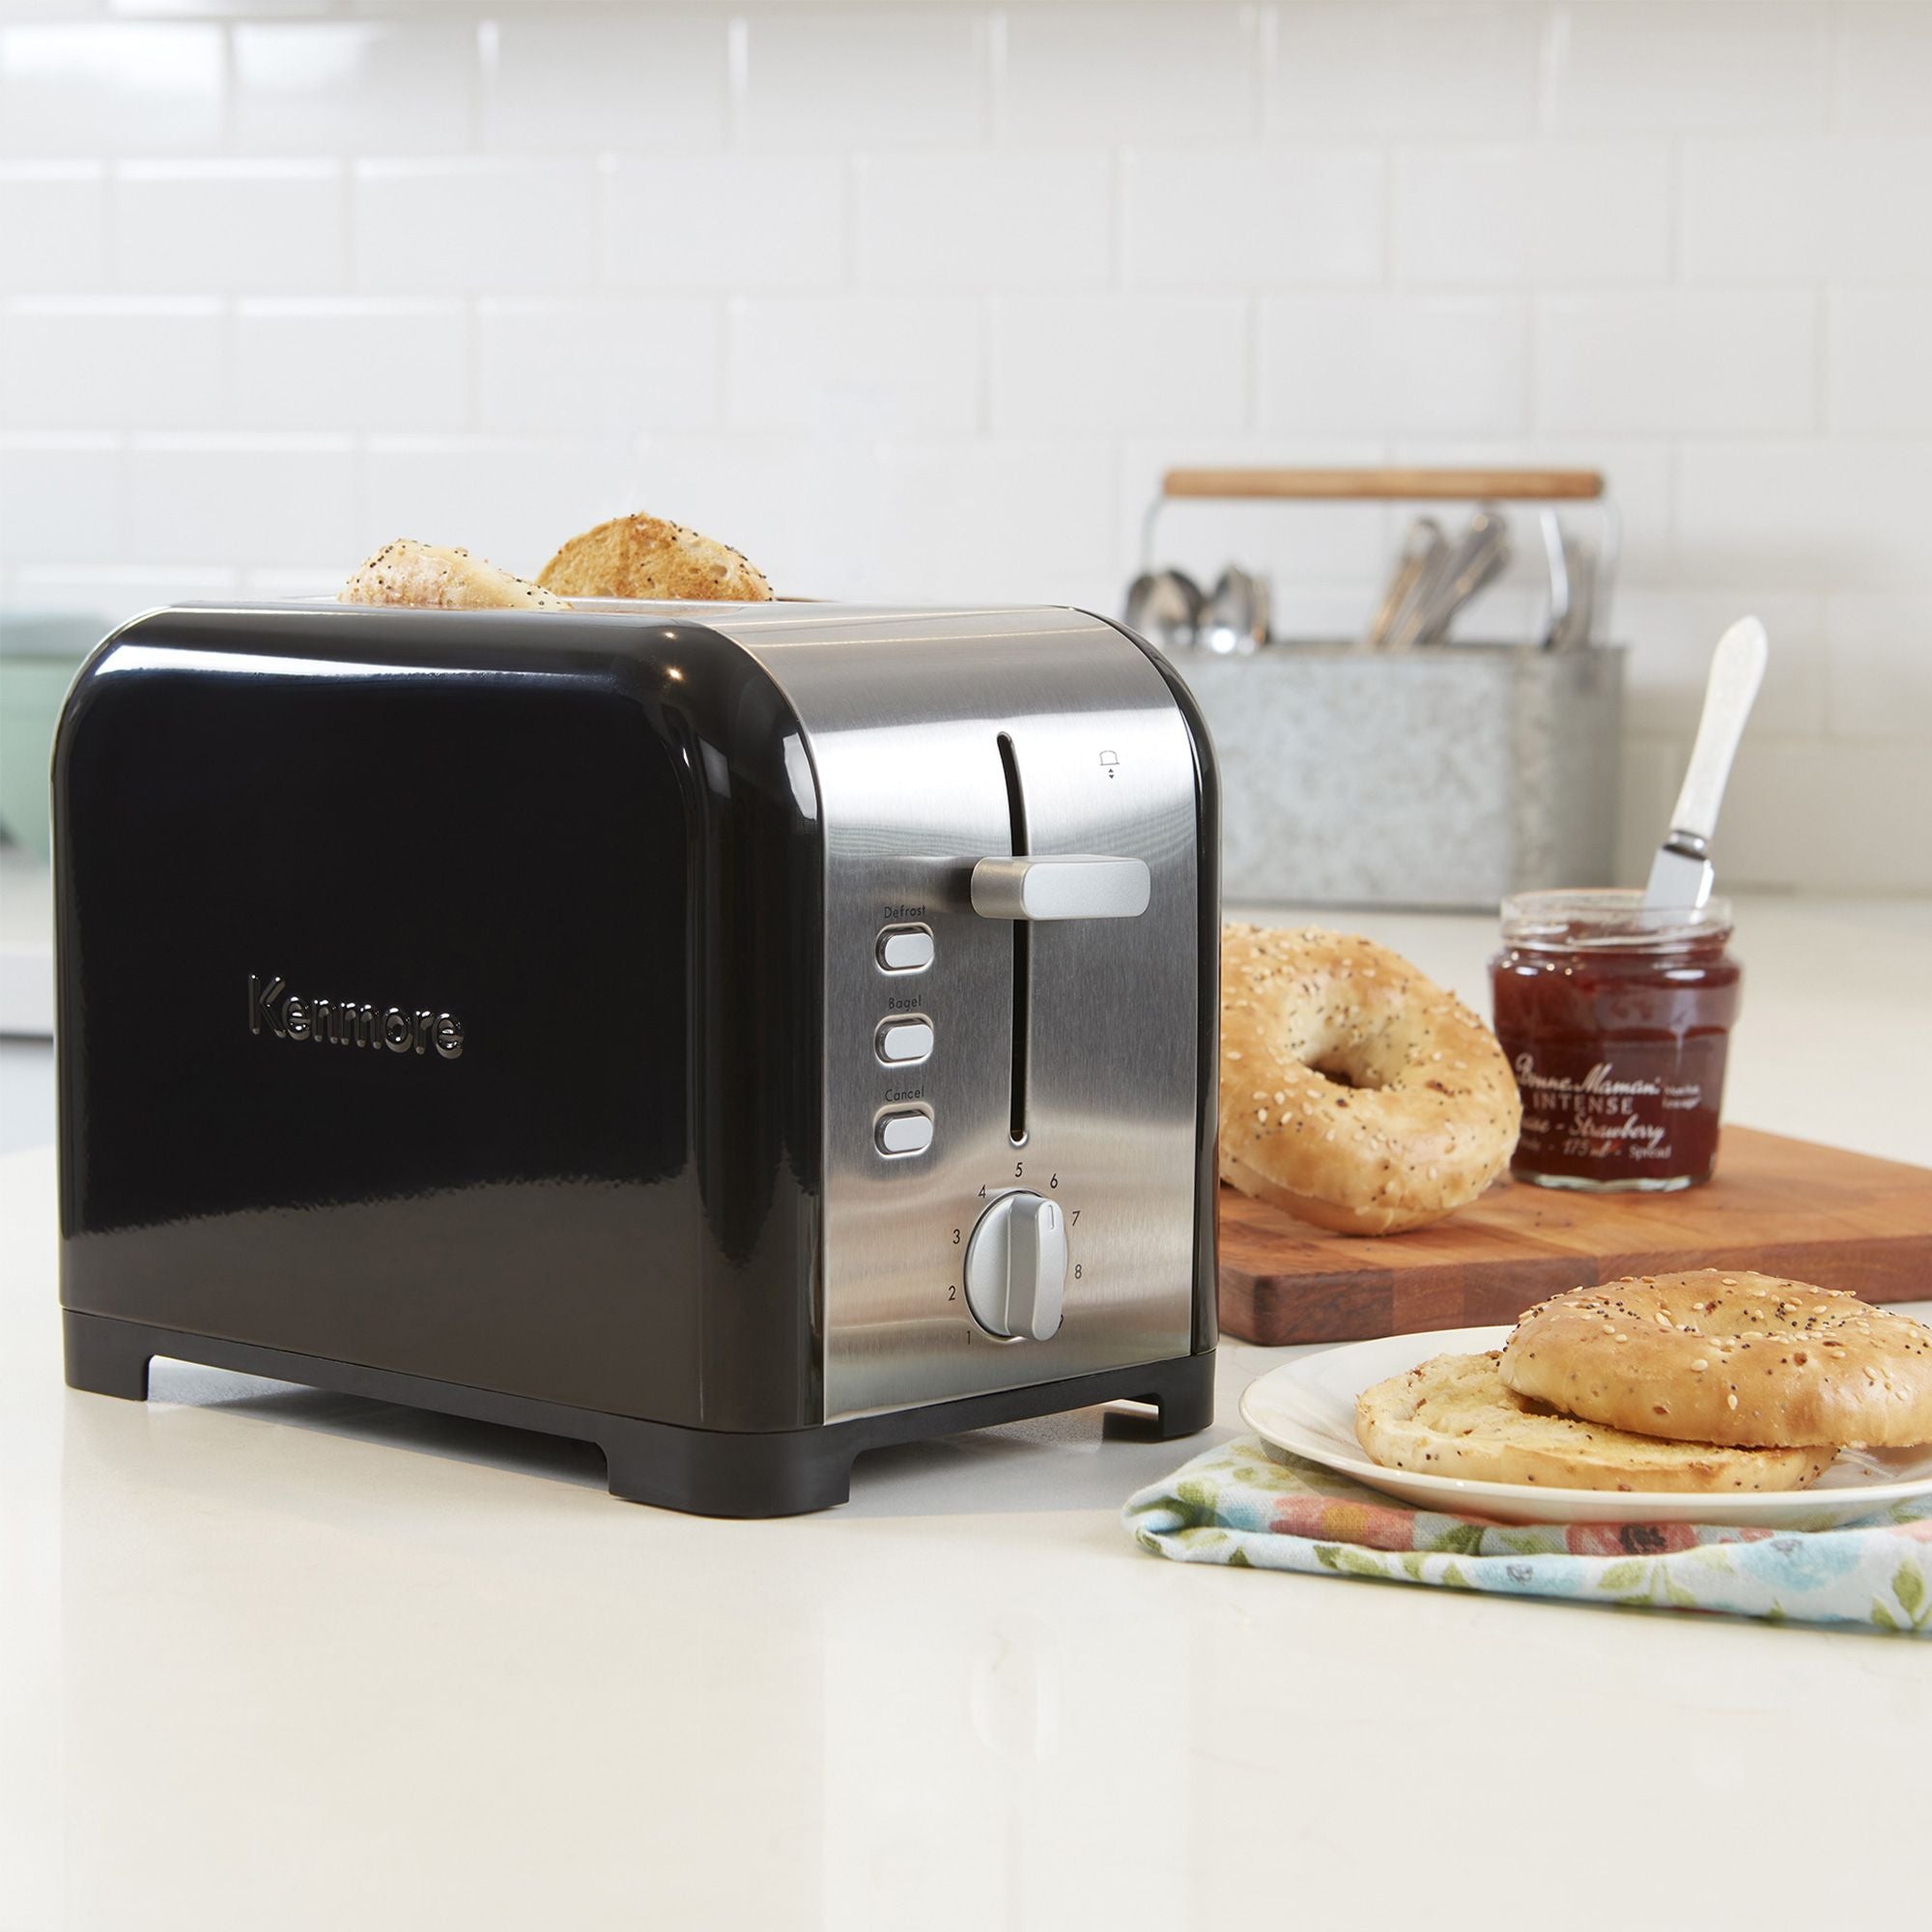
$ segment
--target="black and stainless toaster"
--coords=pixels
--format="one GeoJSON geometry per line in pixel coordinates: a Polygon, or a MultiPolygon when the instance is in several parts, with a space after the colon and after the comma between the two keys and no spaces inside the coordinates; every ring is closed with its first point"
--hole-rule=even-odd
{"type": "Polygon", "coordinates": [[[1215,1334],[1216,785],[1208,739],[1185,689],[1157,656],[1108,621],[1059,608],[944,612],[801,605],[625,605],[556,611],[441,612],[318,605],[172,609],[137,619],[101,645],[70,696],[54,758],[62,1236],[67,1378],[74,1387],[140,1400],[158,1354],[595,1441],[616,1494],[708,1514],[781,1515],[840,1501],[864,1448],[1122,1398],[1154,1404],[1167,1435],[1208,1421],[1215,1334]]]}

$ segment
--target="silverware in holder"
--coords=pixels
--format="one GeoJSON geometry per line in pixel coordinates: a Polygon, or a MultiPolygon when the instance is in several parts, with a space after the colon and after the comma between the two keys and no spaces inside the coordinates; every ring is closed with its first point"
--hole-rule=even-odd
{"type": "Polygon", "coordinates": [[[1173,469],[1145,519],[1144,548],[1151,558],[1160,512],[1173,501],[1386,502],[1474,507],[1461,531],[1435,512],[1415,518],[1365,633],[1358,639],[1285,639],[1236,622],[1239,589],[1265,582],[1231,568],[1210,598],[1179,571],[1147,571],[1136,582],[1127,620],[1167,650],[1194,692],[1216,744],[1223,782],[1223,893],[1227,902],[1490,908],[1506,894],[1542,887],[1609,884],[1614,868],[1624,651],[1600,642],[1617,549],[1617,523],[1597,472],[1546,469],[1173,469]],[[1535,506],[1548,573],[1548,612],[1526,642],[1448,639],[1453,619],[1507,567],[1509,506],[1535,506]],[[1186,624],[1156,624],[1153,584],[1171,604],[1178,582],[1198,598],[1186,624]],[[1579,535],[1558,514],[1564,504],[1588,510],[1597,527],[1579,535]]]}

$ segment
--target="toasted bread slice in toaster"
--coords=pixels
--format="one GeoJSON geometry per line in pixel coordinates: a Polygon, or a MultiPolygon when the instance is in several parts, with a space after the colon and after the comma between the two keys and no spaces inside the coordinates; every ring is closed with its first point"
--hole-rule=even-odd
{"type": "Polygon", "coordinates": [[[740,553],[686,527],[641,513],[610,520],[569,540],[539,572],[538,583],[564,597],[770,602],[774,594],[764,575],[740,553]]]}
{"type": "Polygon", "coordinates": [[[456,609],[568,608],[566,600],[459,548],[440,548],[406,538],[391,541],[360,566],[338,594],[339,603],[456,609]]]}

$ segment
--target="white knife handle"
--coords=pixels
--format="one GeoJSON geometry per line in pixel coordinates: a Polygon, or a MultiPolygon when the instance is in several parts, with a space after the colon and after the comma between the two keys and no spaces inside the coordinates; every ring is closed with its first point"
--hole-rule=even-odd
{"type": "Polygon", "coordinates": [[[1702,713],[1686,778],[1671,819],[1672,834],[1687,833],[1707,842],[1713,837],[1730,769],[1747,718],[1762,682],[1768,659],[1768,639],[1763,624],[1753,616],[1735,622],[1720,639],[1713,658],[1702,713]]]}

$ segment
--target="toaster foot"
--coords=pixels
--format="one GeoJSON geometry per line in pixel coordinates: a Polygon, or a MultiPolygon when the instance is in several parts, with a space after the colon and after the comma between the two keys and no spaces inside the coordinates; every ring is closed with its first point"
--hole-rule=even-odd
{"type": "Polygon", "coordinates": [[[1197,1434],[1212,1425],[1214,1408],[1214,1354],[1210,1352],[1162,1366],[1164,1373],[1161,1386],[1144,1395],[1127,1398],[1150,1406],[1154,1411],[1109,1409],[1102,1431],[1108,1438],[1164,1441],[1197,1434]]]}
{"type": "Polygon", "coordinates": [[[691,1430],[607,1416],[597,1438],[606,1455],[610,1492],[616,1498],[712,1517],[764,1518],[812,1513],[843,1502],[849,1498],[852,1464],[858,1446],[827,1429],[752,1434],[691,1430]]]}
{"type": "Polygon", "coordinates": [[[63,1311],[65,1378],[70,1388],[134,1401],[147,1400],[149,1366],[154,1352],[141,1326],[67,1308],[63,1311]]]}
{"type": "Polygon", "coordinates": [[[1155,1410],[1152,1416],[1108,1412],[1104,1434],[1166,1440],[1197,1433],[1212,1423],[1215,1357],[1211,1350],[1172,1360],[842,1420],[801,1431],[733,1434],[668,1428],[664,1425],[605,1416],[596,1437],[606,1453],[611,1492],[620,1498],[711,1516],[774,1517],[818,1511],[848,1500],[854,1459],[868,1450],[1116,1401],[1140,1403],[1155,1410]]]}

